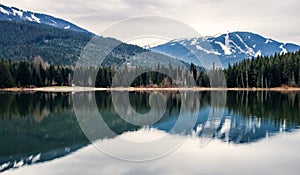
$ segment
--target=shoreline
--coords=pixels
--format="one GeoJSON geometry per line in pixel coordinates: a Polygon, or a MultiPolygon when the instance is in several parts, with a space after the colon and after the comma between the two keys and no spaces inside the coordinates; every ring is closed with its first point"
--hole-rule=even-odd
{"type": "Polygon", "coordinates": [[[131,87],[125,88],[127,87],[106,88],[83,87],[79,87],[75,86],[76,87],[64,86],[53,86],[49,87],[29,88],[10,88],[0,89],[0,92],[79,92],[100,91],[142,91],[194,91],[286,91],[290,92],[295,91],[300,91],[300,87],[286,87],[266,88],[218,88],[196,87],[180,87],[158,88],[136,87],[131,87]]]}

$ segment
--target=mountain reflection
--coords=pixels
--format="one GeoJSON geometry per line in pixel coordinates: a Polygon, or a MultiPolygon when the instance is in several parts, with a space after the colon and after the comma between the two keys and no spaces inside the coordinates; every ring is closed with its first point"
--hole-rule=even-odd
{"type": "Polygon", "coordinates": [[[154,99],[154,103],[150,106],[150,97],[154,92],[129,92],[129,102],[122,92],[116,93],[113,101],[113,94],[109,92],[83,92],[73,94],[73,99],[71,93],[0,93],[0,135],[1,139],[0,150],[0,172],[13,168],[17,168],[24,165],[51,160],[71,153],[91,143],[81,129],[74,112],[73,102],[75,98],[82,102],[81,111],[86,114],[85,119],[88,123],[94,112],[100,113],[106,124],[116,135],[103,135],[93,138],[96,140],[106,138],[112,138],[125,132],[137,131],[143,127],[129,123],[119,116],[120,111],[126,113],[129,118],[133,112],[140,114],[147,114],[152,110],[158,114],[162,113],[159,98],[163,97],[166,101],[165,111],[160,119],[149,127],[165,131],[171,134],[190,135],[195,135],[200,138],[216,138],[226,142],[237,144],[251,143],[284,132],[291,132],[299,127],[300,121],[299,111],[300,107],[300,93],[294,92],[286,93],[262,91],[258,92],[251,91],[229,92],[161,92],[161,97],[154,99]],[[195,123],[191,123],[191,128],[184,124],[174,129],[175,124],[180,120],[184,121],[195,117],[195,123]],[[96,101],[97,109],[91,109],[90,104],[96,101]],[[116,106],[122,109],[117,111],[116,106]]]}

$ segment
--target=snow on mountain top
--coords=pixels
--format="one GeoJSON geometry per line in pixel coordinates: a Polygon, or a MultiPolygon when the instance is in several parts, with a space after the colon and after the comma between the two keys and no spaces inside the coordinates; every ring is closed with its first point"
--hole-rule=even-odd
{"type": "Polygon", "coordinates": [[[0,5],[0,20],[16,21],[27,22],[33,22],[48,25],[50,25],[54,27],[65,29],[82,32],[89,32],[67,21],[57,18],[48,15],[36,13],[24,10],[19,9],[14,7],[8,7],[1,4],[0,5]]]}
{"type": "Polygon", "coordinates": [[[198,39],[196,38],[194,38],[191,43],[191,45],[196,45],[198,41],[198,39]]]}
{"type": "Polygon", "coordinates": [[[1,6],[0,8],[0,12],[5,13],[3,14],[9,15],[9,12],[3,8],[1,6]]]}
{"type": "Polygon", "coordinates": [[[11,8],[13,12],[13,14],[14,16],[19,15],[21,18],[23,15],[23,11],[15,8],[11,8]]]}
{"type": "Polygon", "coordinates": [[[265,43],[265,44],[272,43],[274,41],[271,39],[267,39],[265,43]]]}
{"type": "Polygon", "coordinates": [[[152,51],[156,51],[165,54],[181,59],[181,60],[189,63],[194,61],[197,59],[192,55],[197,52],[198,56],[208,59],[209,55],[213,54],[219,58],[224,66],[228,66],[228,63],[234,63],[246,59],[254,57],[263,56],[270,56],[276,53],[281,53],[294,52],[300,50],[300,46],[293,44],[286,44],[272,39],[266,38],[257,34],[249,32],[243,32],[239,31],[237,32],[230,32],[213,37],[209,37],[193,38],[173,40],[167,43],[151,48],[152,51]]]}

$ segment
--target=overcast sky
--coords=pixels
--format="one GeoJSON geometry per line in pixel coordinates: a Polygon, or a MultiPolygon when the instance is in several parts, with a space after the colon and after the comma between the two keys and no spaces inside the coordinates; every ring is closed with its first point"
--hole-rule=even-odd
{"type": "Polygon", "coordinates": [[[106,28],[125,19],[149,15],[168,17],[178,20],[192,27],[202,35],[213,35],[235,31],[248,31],[260,34],[264,36],[285,42],[291,42],[300,44],[300,4],[298,0],[207,0],[0,0],[3,5],[14,6],[26,10],[48,14],[67,20],[76,24],[95,33],[99,33],[106,28]]]}

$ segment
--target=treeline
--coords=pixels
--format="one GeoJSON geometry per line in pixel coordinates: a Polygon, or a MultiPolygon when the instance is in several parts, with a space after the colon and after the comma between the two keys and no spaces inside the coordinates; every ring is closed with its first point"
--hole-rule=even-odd
{"type": "Polygon", "coordinates": [[[55,85],[60,86],[71,86],[73,71],[71,67],[67,67],[50,65],[41,61],[40,62],[38,59],[31,63],[26,61],[18,61],[16,62],[0,60],[0,88],[21,87],[30,87],[34,86],[36,87],[51,86],[55,85]]]}
{"type": "Polygon", "coordinates": [[[290,87],[300,86],[300,51],[294,53],[280,54],[275,54],[274,56],[266,57],[260,57],[242,61],[242,62],[231,65],[225,70],[225,73],[228,87],[238,87],[242,88],[253,87],[266,88],[284,86],[292,86],[290,87]]]}
{"type": "Polygon", "coordinates": [[[300,51],[294,53],[280,54],[276,54],[270,57],[261,57],[245,60],[241,62],[230,65],[224,70],[216,68],[209,70],[196,66],[192,63],[188,69],[181,67],[174,67],[170,64],[167,66],[158,64],[155,68],[140,67],[142,66],[133,67],[125,65],[123,68],[117,68],[117,66],[109,67],[89,67],[85,68],[81,67],[50,65],[40,57],[35,57],[33,62],[23,61],[0,61],[0,88],[19,87],[29,87],[33,86],[37,87],[48,86],[70,86],[74,83],[76,86],[103,87],[115,87],[122,86],[145,87],[164,87],[181,86],[185,87],[189,86],[208,87],[226,87],[222,79],[222,75],[225,75],[227,87],[252,88],[250,87],[267,88],[285,86],[292,86],[290,87],[300,86],[300,51]],[[76,78],[74,79],[74,72],[76,72],[76,78]],[[119,69],[121,73],[118,73],[119,69]]]}
{"type": "Polygon", "coordinates": [[[149,87],[160,87],[183,86],[209,86],[209,79],[205,72],[205,70],[197,67],[192,64],[190,70],[183,67],[179,67],[173,68],[171,65],[167,66],[161,66],[158,64],[156,68],[136,67],[130,67],[125,66],[124,68],[110,67],[79,67],[50,65],[39,57],[36,57],[33,62],[23,61],[12,61],[0,60],[0,88],[21,87],[32,87],[55,86],[70,86],[74,85],[78,86],[97,87],[116,87],[120,86],[149,87]],[[171,77],[164,74],[158,72],[164,72],[171,76],[171,77]],[[137,72],[144,72],[137,76],[137,72]],[[74,72],[76,72],[76,76],[74,79],[74,72]],[[130,79],[131,76],[135,79],[130,79]]]}
{"type": "Polygon", "coordinates": [[[125,66],[121,68],[113,67],[84,67],[76,68],[76,74],[73,80],[73,84],[77,86],[96,87],[129,87],[127,86],[136,87],[159,87],[188,86],[199,86],[208,87],[210,86],[209,77],[204,69],[196,66],[192,63],[189,69],[183,66],[173,67],[170,63],[168,66],[159,64],[155,67],[141,67],[143,66],[131,67],[125,64],[125,66]]]}
{"type": "MultiPolygon", "coordinates": [[[[131,86],[146,86],[153,85],[161,87],[180,86],[216,87],[243,88],[268,88],[285,86],[296,87],[300,87],[300,51],[294,53],[280,54],[276,54],[273,56],[267,57],[267,56],[248,59],[241,62],[230,65],[224,70],[214,67],[210,70],[205,70],[204,68],[198,67],[192,63],[189,69],[186,69],[182,67],[172,67],[172,65],[166,66],[160,66],[159,63],[155,69],[140,67],[131,68],[125,67],[120,76],[115,76],[116,80],[114,86],[119,86],[126,85],[128,78],[134,76],[139,72],[146,72],[139,76],[132,82],[131,86]],[[166,75],[158,72],[166,72],[174,78],[172,79],[166,75]],[[226,80],[226,86],[223,81],[223,76],[226,80]]],[[[112,77],[114,77],[115,69],[108,68],[110,69],[103,69],[99,71],[96,81],[96,86],[101,87],[111,87],[112,77]]]]}

